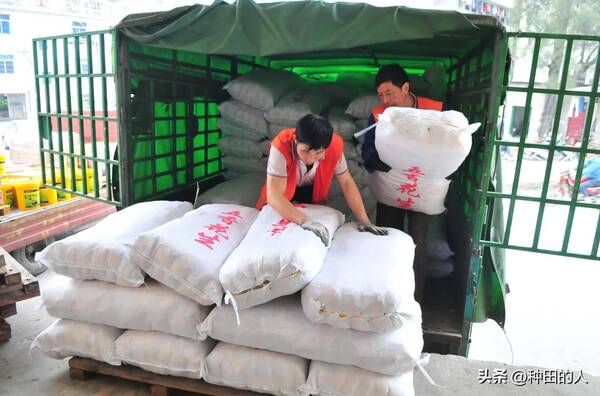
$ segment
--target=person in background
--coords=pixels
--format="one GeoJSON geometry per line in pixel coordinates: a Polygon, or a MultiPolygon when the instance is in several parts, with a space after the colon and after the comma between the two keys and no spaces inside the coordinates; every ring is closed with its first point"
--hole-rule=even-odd
{"type": "Polygon", "coordinates": [[[329,121],[317,115],[309,114],[299,120],[295,128],[283,130],[272,140],[268,162],[266,183],[256,204],[257,210],[268,204],[284,219],[297,224],[318,236],[324,244],[328,245],[329,233],[325,226],[316,219],[311,219],[291,202],[320,204],[327,200],[332,181],[335,177],[350,208],[358,221],[357,229],[378,235],[387,235],[387,230],[372,224],[368,217],[359,191],[354,180],[349,172],[343,152],[343,139],[335,133],[329,121]]]}
{"type": "MultiPolygon", "coordinates": [[[[410,89],[409,76],[400,65],[392,64],[381,67],[375,77],[375,87],[381,103],[376,107],[372,109],[368,125],[371,126],[377,122],[381,114],[389,107],[410,107],[414,108],[441,111],[444,103],[429,98],[416,96],[410,89]]],[[[421,213],[390,206],[377,202],[376,225],[383,227],[390,227],[402,230],[404,225],[404,219],[408,216],[408,232],[412,237],[416,246],[413,266],[415,275],[415,299],[422,304],[425,279],[425,269],[427,234],[428,227],[431,220],[431,216],[421,213]]],[[[367,172],[389,172],[392,168],[381,160],[375,146],[375,128],[371,128],[365,135],[362,150],[362,156],[367,172]]]]}

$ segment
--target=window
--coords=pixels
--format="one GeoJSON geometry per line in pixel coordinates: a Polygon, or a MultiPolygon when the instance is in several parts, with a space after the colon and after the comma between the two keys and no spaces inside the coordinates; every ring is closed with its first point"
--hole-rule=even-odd
{"type": "Polygon", "coordinates": [[[10,34],[10,16],[5,14],[0,14],[0,34],[10,34]]]}
{"type": "Polygon", "coordinates": [[[97,14],[95,15],[101,14],[102,8],[102,4],[100,0],[86,0],[85,5],[86,9],[89,14],[97,14]]]}
{"type": "Polygon", "coordinates": [[[72,29],[73,33],[79,33],[86,32],[87,23],[85,22],[81,22],[73,21],[72,24],[72,29]]]}
{"type": "Polygon", "coordinates": [[[0,74],[7,73],[14,73],[14,60],[13,55],[0,55],[0,74]]]}
{"type": "Polygon", "coordinates": [[[26,104],[26,98],[25,94],[4,94],[0,93],[0,119],[27,119],[26,104]]]}

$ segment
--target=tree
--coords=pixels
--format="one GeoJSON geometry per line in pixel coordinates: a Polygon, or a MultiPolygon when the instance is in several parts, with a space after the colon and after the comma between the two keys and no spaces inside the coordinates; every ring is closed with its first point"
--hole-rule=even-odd
{"type": "MultiPolygon", "coordinates": [[[[547,33],[594,35],[600,35],[600,24],[597,23],[600,18],[600,1],[592,0],[516,0],[509,16],[511,30],[547,33]]],[[[570,71],[567,83],[569,87],[585,85],[587,75],[589,81],[589,73],[593,71],[597,61],[598,49],[598,42],[578,40],[574,42],[570,62],[570,71]]],[[[545,86],[554,88],[558,86],[562,69],[566,46],[565,40],[553,40],[552,45],[541,48],[538,63],[538,71],[547,67],[548,77],[545,86]]],[[[537,139],[544,142],[551,134],[557,99],[555,95],[547,95],[544,104],[540,126],[537,132],[537,139]]],[[[522,56],[514,44],[511,52],[517,57],[522,56]]],[[[532,52],[531,45],[526,51],[532,52]]]]}

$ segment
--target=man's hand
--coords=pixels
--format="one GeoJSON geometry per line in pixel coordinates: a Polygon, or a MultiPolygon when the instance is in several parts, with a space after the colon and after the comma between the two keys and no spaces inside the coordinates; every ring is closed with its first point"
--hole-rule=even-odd
{"type": "Polygon", "coordinates": [[[375,235],[383,236],[388,235],[388,230],[384,228],[373,225],[371,222],[367,221],[361,221],[357,223],[357,227],[358,231],[363,232],[369,232],[375,235]]]}
{"type": "Polygon", "coordinates": [[[392,168],[384,162],[378,157],[374,157],[376,158],[372,158],[367,164],[367,167],[374,170],[382,172],[389,172],[392,168]]]}
{"type": "Polygon", "coordinates": [[[317,221],[308,218],[300,225],[304,229],[312,232],[318,237],[319,237],[323,244],[327,247],[329,242],[329,233],[326,227],[321,223],[317,221]]]}

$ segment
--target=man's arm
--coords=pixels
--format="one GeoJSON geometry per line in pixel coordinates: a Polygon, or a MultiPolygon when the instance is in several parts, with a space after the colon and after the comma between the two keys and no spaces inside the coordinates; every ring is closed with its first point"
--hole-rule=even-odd
{"type": "MultiPolygon", "coordinates": [[[[374,172],[375,170],[383,172],[388,172],[391,168],[380,159],[377,151],[375,145],[375,128],[371,128],[364,136],[361,155],[366,170],[370,173],[374,172]]],[[[374,125],[375,121],[373,115],[370,115],[368,123],[368,126],[374,125]]]]}
{"type": "Polygon", "coordinates": [[[335,176],[338,182],[348,205],[354,214],[358,222],[358,230],[372,233],[376,235],[387,235],[388,231],[382,228],[373,225],[368,218],[360,192],[353,178],[348,171],[335,176]]]}
{"type": "Polygon", "coordinates": [[[267,203],[284,219],[297,224],[301,224],[306,221],[307,217],[304,213],[292,205],[292,204],[285,196],[286,185],[287,183],[285,178],[276,177],[267,175],[266,187],[267,199],[267,203]]]}

